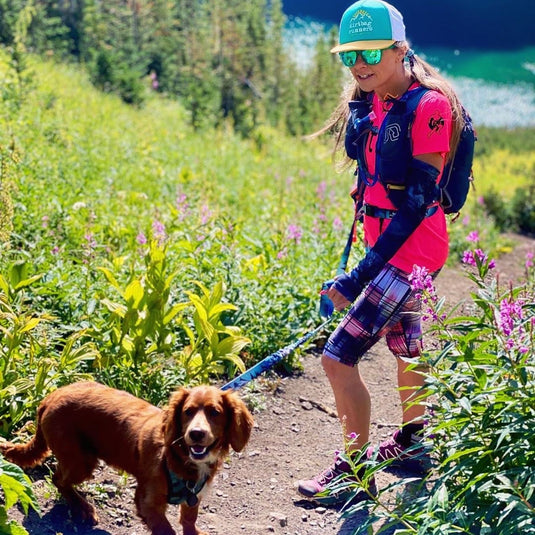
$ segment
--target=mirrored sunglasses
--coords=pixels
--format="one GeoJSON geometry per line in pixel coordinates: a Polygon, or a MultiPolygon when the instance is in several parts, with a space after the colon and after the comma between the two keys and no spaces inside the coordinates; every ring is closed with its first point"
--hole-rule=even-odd
{"type": "Polygon", "coordinates": [[[391,45],[391,46],[384,49],[371,49],[359,51],[354,50],[341,52],[339,54],[341,60],[344,66],[348,67],[352,67],[356,64],[359,54],[360,54],[364,62],[368,65],[376,65],[380,63],[382,58],[382,52],[391,48],[395,48],[395,45],[391,45]]]}

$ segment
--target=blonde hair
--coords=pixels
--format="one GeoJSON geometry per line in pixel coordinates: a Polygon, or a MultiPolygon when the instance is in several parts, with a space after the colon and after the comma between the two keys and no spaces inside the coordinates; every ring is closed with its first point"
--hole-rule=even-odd
{"type": "MultiPolygon", "coordinates": [[[[452,110],[452,131],[450,141],[450,150],[446,159],[450,160],[454,157],[465,122],[461,103],[452,86],[436,69],[413,52],[406,41],[397,41],[394,46],[405,51],[411,76],[423,87],[440,92],[448,99],[452,110]]],[[[308,137],[313,138],[330,131],[335,137],[335,143],[332,156],[336,159],[336,155],[344,148],[344,141],[348,118],[348,101],[358,99],[365,98],[365,94],[361,90],[357,81],[353,79],[343,90],[337,106],[322,128],[308,137]]],[[[345,167],[353,161],[346,156],[341,163],[341,167],[345,167]]]]}

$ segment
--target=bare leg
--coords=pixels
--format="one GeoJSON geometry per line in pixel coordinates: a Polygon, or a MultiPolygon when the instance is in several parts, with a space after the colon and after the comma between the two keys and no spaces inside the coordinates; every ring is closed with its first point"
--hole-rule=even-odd
{"type": "Polygon", "coordinates": [[[357,365],[353,367],[342,364],[331,358],[323,355],[322,360],[323,367],[330,382],[335,398],[338,416],[344,427],[346,437],[355,432],[356,438],[349,447],[351,450],[360,449],[368,442],[371,412],[371,403],[369,391],[361,376],[357,365]]]}
{"type": "Polygon", "coordinates": [[[421,388],[423,387],[425,378],[422,374],[412,370],[406,370],[410,364],[401,359],[397,359],[398,367],[398,379],[399,393],[401,401],[403,413],[403,423],[423,423],[425,411],[425,407],[422,403],[413,404],[415,398],[420,398],[422,394],[421,388]]]}

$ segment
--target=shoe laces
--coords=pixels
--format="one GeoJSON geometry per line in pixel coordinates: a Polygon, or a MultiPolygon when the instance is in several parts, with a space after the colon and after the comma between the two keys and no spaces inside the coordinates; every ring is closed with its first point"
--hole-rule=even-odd
{"type": "Polygon", "coordinates": [[[347,463],[340,458],[336,457],[333,465],[332,465],[317,476],[314,477],[314,480],[323,486],[326,485],[332,481],[337,477],[348,472],[342,465],[347,463]]]}

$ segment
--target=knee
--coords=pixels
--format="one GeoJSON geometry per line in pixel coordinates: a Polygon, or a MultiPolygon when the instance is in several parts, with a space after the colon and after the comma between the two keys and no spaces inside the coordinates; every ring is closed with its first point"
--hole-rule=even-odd
{"type": "Polygon", "coordinates": [[[322,353],[321,362],[322,366],[327,376],[330,377],[332,373],[334,373],[335,368],[336,364],[340,364],[338,362],[322,353]]]}
{"type": "Polygon", "coordinates": [[[350,367],[324,354],[322,356],[322,366],[329,380],[337,382],[346,377],[350,374],[350,367]]]}

